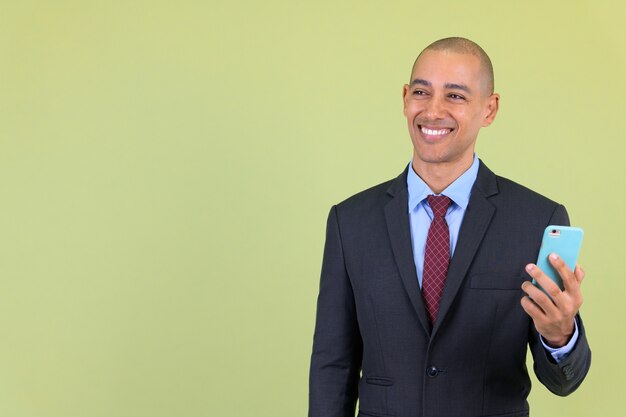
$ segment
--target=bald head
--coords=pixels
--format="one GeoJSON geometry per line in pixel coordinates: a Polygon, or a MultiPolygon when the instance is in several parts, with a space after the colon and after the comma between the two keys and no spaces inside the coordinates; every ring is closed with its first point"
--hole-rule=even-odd
{"type": "MultiPolygon", "coordinates": [[[[461,54],[467,54],[475,56],[479,59],[484,80],[485,89],[488,94],[492,94],[494,90],[494,78],[493,67],[490,58],[480,46],[474,42],[468,39],[460,37],[451,37],[438,40],[432,43],[423,50],[418,56],[414,63],[411,75],[412,78],[415,67],[420,57],[427,51],[443,51],[461,54]]],[[[410,78],[409,84],[412,80],[410,78]]]]}

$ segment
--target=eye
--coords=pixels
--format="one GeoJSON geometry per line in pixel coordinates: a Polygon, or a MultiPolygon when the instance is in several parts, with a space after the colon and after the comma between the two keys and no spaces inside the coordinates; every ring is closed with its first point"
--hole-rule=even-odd
{"type": "Polygon", "coordinates": [[[448,97],[454,100],[465,100],[465,97],[461,95],[454,93],[452,93],[448,95],[448,97]]]}
{"type": "Polygon", "coordinates": [[[419,90],[414,90],[413,93],[414,96],[423,96],[427,95],[427,92],[423,90],[421,90],[417,89],[419,90]]]}

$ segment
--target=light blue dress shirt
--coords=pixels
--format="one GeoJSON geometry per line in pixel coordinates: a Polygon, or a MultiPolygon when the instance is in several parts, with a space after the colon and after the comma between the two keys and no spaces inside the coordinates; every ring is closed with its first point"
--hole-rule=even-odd
{"type": "MultiPolygon", "coordinates": [[[[427,196],[431,194],[448,196],[453,202],[448,209],[446,216],[450,234],[450,257],[454,253],[462,221],[469,202],[472,187],[477,177],[479,165],[478,158],[474,155],[473,164],[464,173],[439,194],[435,194],[429,187],[415,172],[412,167],[412,160],[409,164],[407,177],[408,197],[408,206],[413,255],[420,289],[422,285],[423,268],[425,248],[428,231],[433,217],[432,211],[426,200],[427,196]]],[[[545,348],[557,362],[563,360],[572,350],[578,337],[578,327],[576,323],[574,334],[568,344],[558,349],[547,346],[542,338],[541,340],[545,348]]]]}

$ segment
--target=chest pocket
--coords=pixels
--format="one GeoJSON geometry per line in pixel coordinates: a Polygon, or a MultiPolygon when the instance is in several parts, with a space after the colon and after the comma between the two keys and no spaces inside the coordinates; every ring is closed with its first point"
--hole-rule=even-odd
{"type": "Polygon", "coordinates": [[[517,290],[521,291],[521,286],[523,282],[530,279],[528,275],[524,272],[513,273],[510,271],[500,273],[496,272],[477,273],[470,275],[470,288],[475,289],[498,290],[517,290]]]}

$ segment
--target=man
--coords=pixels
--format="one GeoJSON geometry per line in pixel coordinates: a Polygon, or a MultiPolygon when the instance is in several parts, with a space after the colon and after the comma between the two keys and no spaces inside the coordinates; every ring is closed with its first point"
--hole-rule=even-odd
{"type": "Polygon", "coordinates": [[[535,372],[540,381],[556,395],[568,395],[580,385],[590,366],[591,355],[578,310],[583,301],[579,286],[585,274],[578,265],[573,272],[557,256],[550,259],[566,284],[563,292],[531,262],[536,259],[545,226],[569,224],[566,208],[515,183],[492,173],[473,153],[479,129],[492,123],[498,111],[499,95],[493,92],[493,69],[489,58],[478,45],[464,38],[446,38],[429,45],[416,59],[409,82],[403,89],[404,112],[414,148],[412,163],[396,178],[355,195],[330,209],[320,284],[310,376],[309,417],[352,417],[359,399],[359,416],[436,417],[527,416],[530,379],[525,365],[527,346],[532,350],[535,372]],[[529,282],[529,276],[537,280],[551,298],[529,282]]]}

